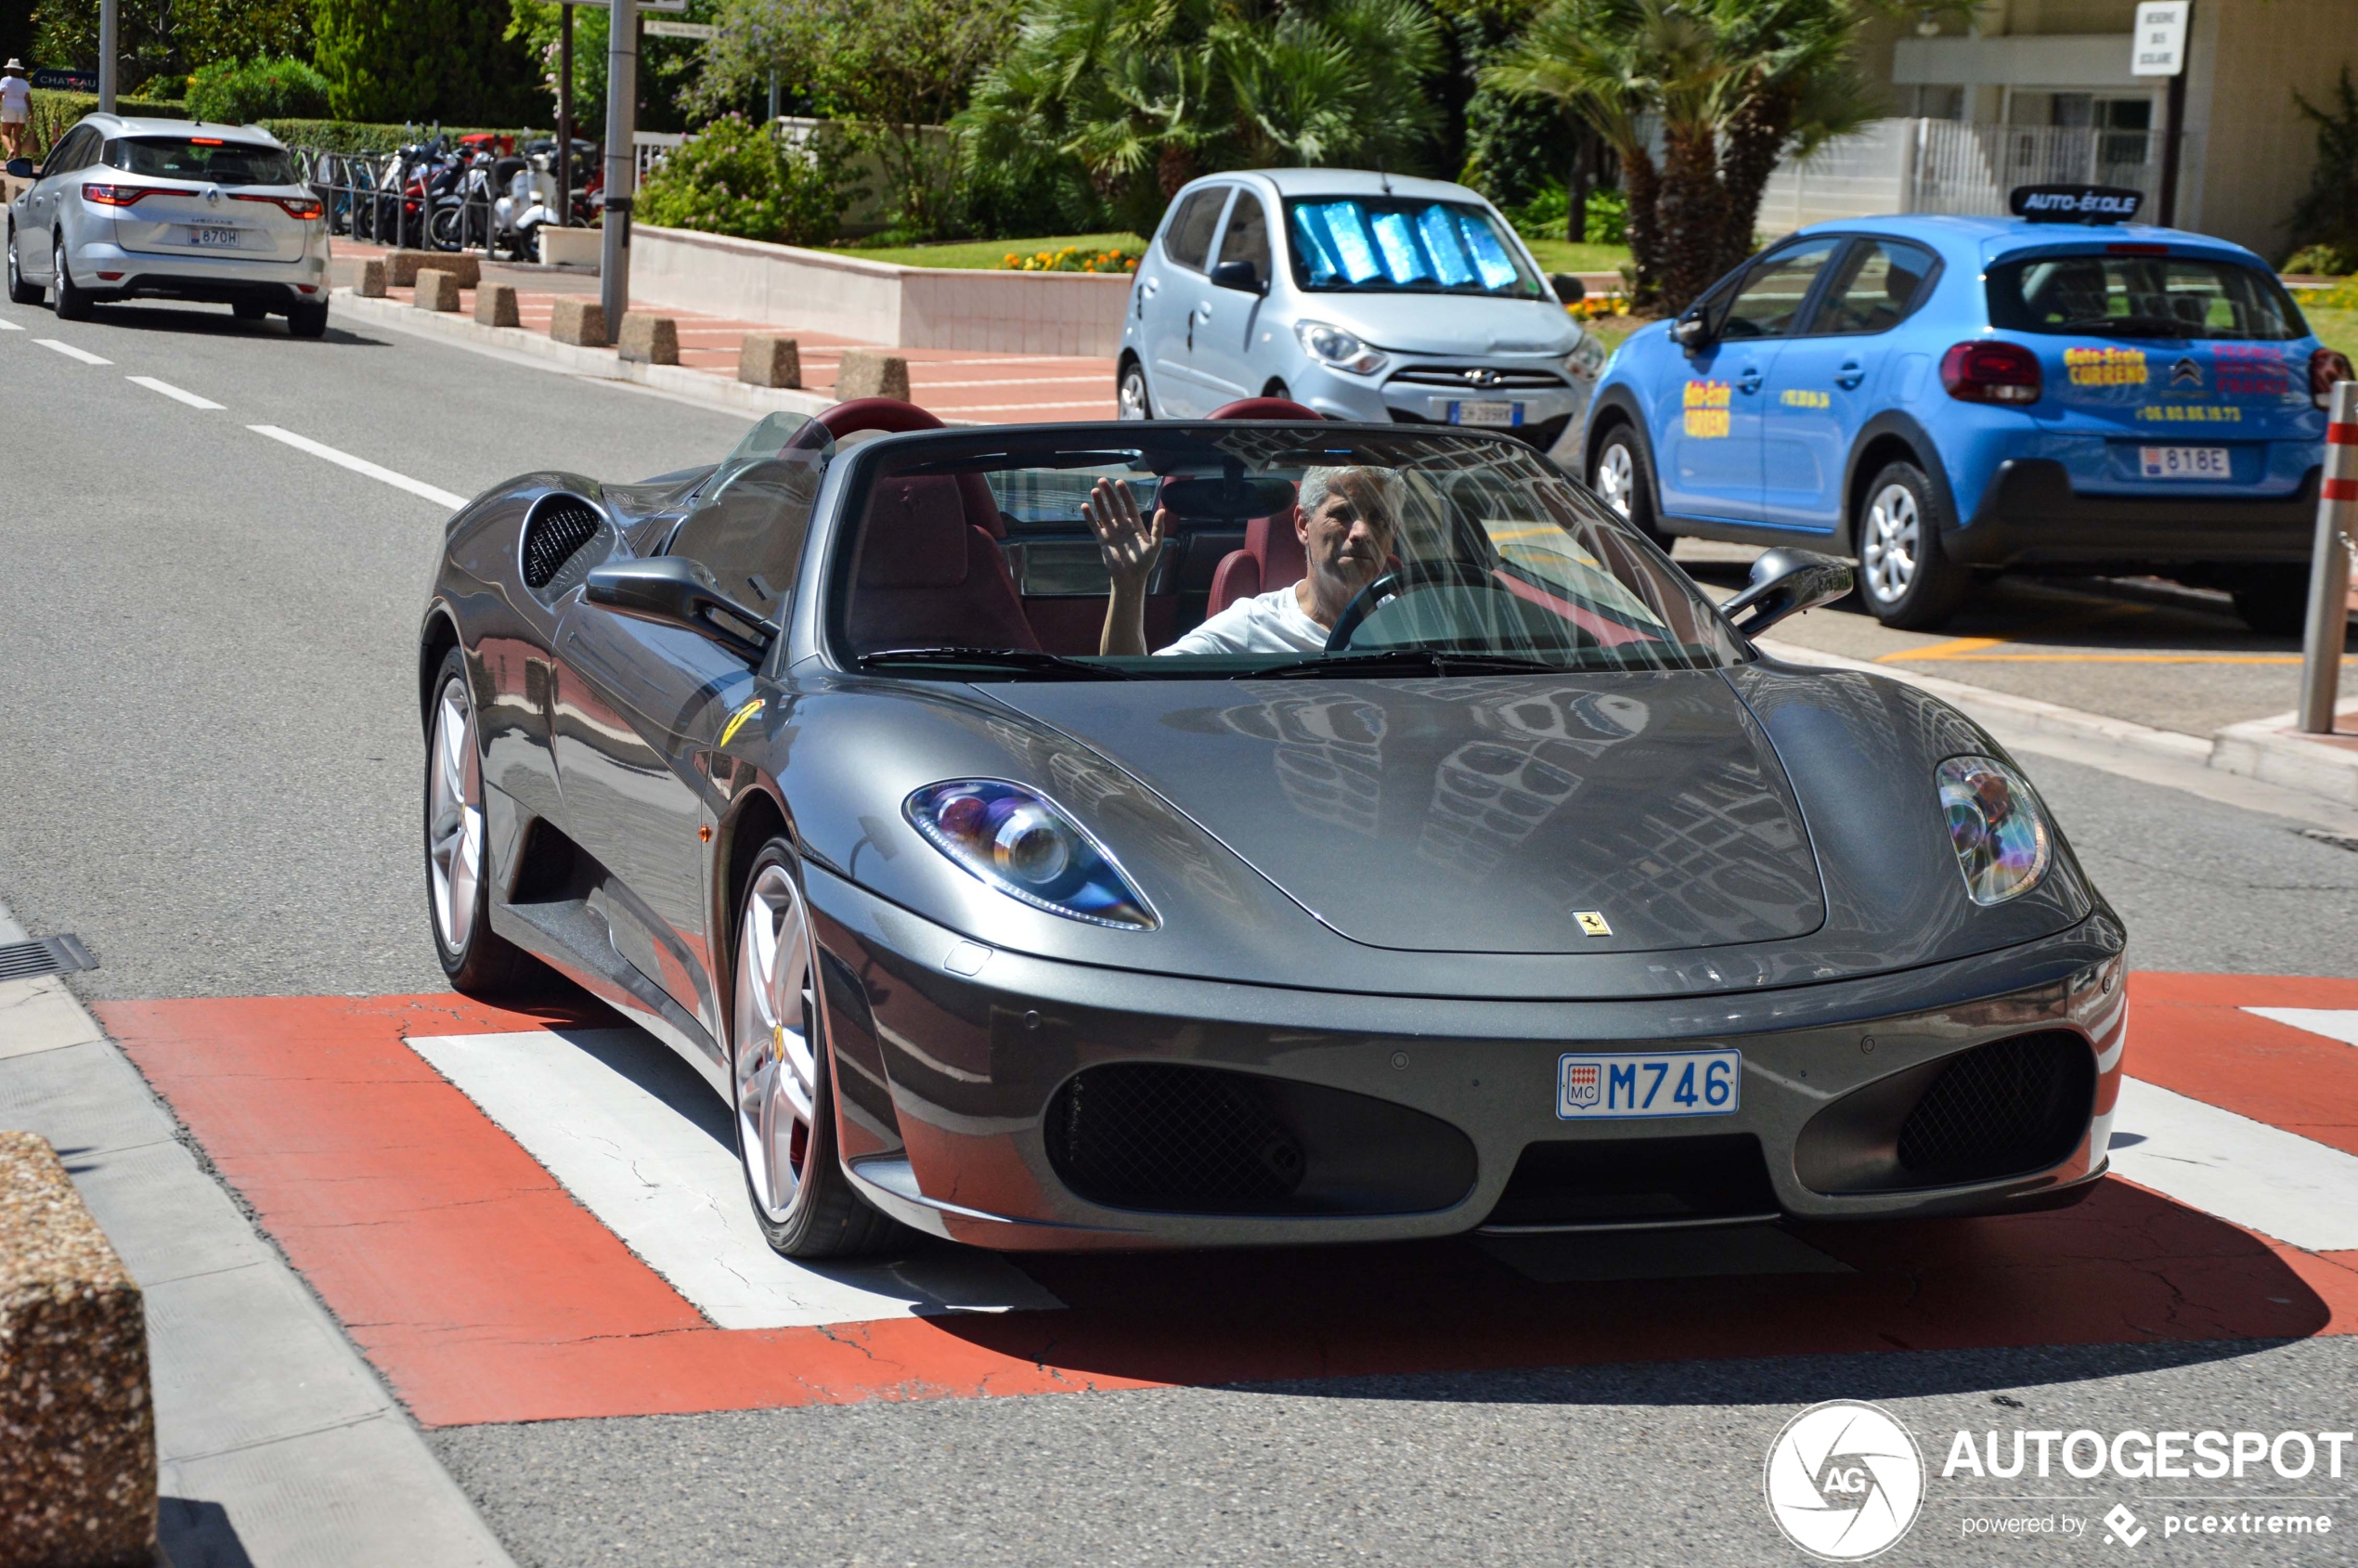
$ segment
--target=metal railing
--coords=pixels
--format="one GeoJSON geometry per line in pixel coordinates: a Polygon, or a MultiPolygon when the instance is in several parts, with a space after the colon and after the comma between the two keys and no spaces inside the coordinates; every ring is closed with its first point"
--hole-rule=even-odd
{"type": "MultiPolygon", "coordinates": [[[[464,167],[446,188],[435,190],[434,175],[445,166],[440,159],[409,151],[381,154],[350,154],[300,147],[290,149],[305,163],[307,183],[322,201],[330,233],[389,246],[450,251],[486,250],[493,234],[493,203],[502,192],[497,177],[473,178],[464,167]]],[[[575,190],[580,189],[584,173],[577,167],[575,190]]]]}
{"type": "MultiPolygon", "coordinates": [[[[2147,131],[2080,126],[2020,126],[1910,118],[1872,121],[1854,134],[1833,139],[1806,159],[1787,159],[1778,166],[1763,196],[1761,227],[1780,233],[1816,223],[1892,213],[1927,213],[2002,215],[2012,188],[2021,185],[2084,182],[2135,188],[2153,198],[2159,188],[2158,138],[2147,131]]],[[[2199,162],[2198,136],[2189,134],[2184,156],[2199,162]]]]}

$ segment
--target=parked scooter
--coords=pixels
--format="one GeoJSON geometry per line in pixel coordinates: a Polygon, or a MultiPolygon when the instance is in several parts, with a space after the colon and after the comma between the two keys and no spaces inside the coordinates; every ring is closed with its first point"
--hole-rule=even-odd
{"type": "Polygon", "coordinates": [[[528,160],[504,158],[498,161],[493,175],[506,175],[506,190],[492,202],[488,251],[494,257],[503,255],[517,261],[538,261],[540,254],[538,237],[541,227],[557,221],[555,175],[550,170],[548,154],[535,154],[528,160]]]}

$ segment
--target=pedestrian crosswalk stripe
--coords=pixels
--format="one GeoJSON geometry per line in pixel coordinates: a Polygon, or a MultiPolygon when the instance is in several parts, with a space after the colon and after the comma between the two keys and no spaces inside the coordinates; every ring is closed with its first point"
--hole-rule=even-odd
{"type": "Polygon", "coordinates": [[[2358,1250],[2358,1157],[2132,1078],[2123,1080],[2115,1115],[2112,1160],[2115,1173],[2183,1203],[2290,1245],[2319,1251],[2358,1250]]]}
{"type": "Polygon", "coordinates": [[[2358,1045],[2358,1009],[2326,1009],[2263,1006],[2246,1006],[2242,1011],[2348,1044],[2358,1045]]]}

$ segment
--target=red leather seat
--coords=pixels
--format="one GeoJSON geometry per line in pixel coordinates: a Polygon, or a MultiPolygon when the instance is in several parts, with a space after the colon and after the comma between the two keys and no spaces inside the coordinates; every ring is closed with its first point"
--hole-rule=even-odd
{"type": "Polygon", "coordinates": [[[1004,528],[979,476],[886,478],[875,486],[862,534],[849,628],[855,653],[926,646],[1039,649],[1040,644],[1027,618],[996,537],[1004,528]],[[976,521],[968,489],[980,489],[989,526],[976,521]]]}
{"type": "MultiPolygon", "coordinates": [[[[1295,508],[1289,508],[1278,514],[1248,520],[1244,548],[1224,557],[1215,569],[1207,607],[1207,617],[1220,613],[1237,601],[1293,585],[1306,575],[1306,558],[1295,529],[1295,508]]],[[[1320,420],[1318,413],[1291,400],[1273,397],[1250,397],[1229,402],[1207,416],[1214,420],[1320,420]]]]}
{"type": "Polygon", "coordinates": [[[1298,507],[1288,507],[1281,512],[1247,521],[1244,547],[1224,556],[1215,569],[1207,607],[1207,616],[1216,615],[1237,602],[1296,584],[1307,574],[1306,557],[1295,525],[1298,507]]]}
{"type": "Polygon", "coordinates": [[[887,648],[1039,648],[1041,640],[1034,636],[996,538],[970,521],[957,478],[880,479],[869,499],[867,524],[860,531],[860,557],[851,595],[851,646],[866,654],[887,648]]]}

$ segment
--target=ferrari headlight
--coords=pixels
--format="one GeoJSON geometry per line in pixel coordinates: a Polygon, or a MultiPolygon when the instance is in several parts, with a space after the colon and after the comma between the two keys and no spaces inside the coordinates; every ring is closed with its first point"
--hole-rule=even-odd
{"type": "Polygon", "coordinates": [[[1305,353],[1327,366],[1362,375],[1373,375],[1390,363],[1387,355],[1366,344],[1353,333],[1325,323],[1306,320],[1296,323],[1295,333],[1305,353]]]}
{"type": "Polygon", "coordinates": [[[1937,780],[1950,836],[1969,897],[1978,905],[1995,905],[2026,892],[2039,882],[2050,863],[2052,834],[2040,802],[2026,781],[2004,765],[1986,757],[1966,756],[1949,758],[1937,765],[1937,780]]]}
{"type": "Polygon", "coordinates": [[[1010,783],[990,780],[958,780],[929,785],[909,796],[903,811],[917,831],[961,867],[996,889],[1036,909],[1092,924],[1123,929],[1154,929],[1160,922],[1148,903],[1130,884],[1110,855],[1056,805],[1036,792],[1010,783]]]}

